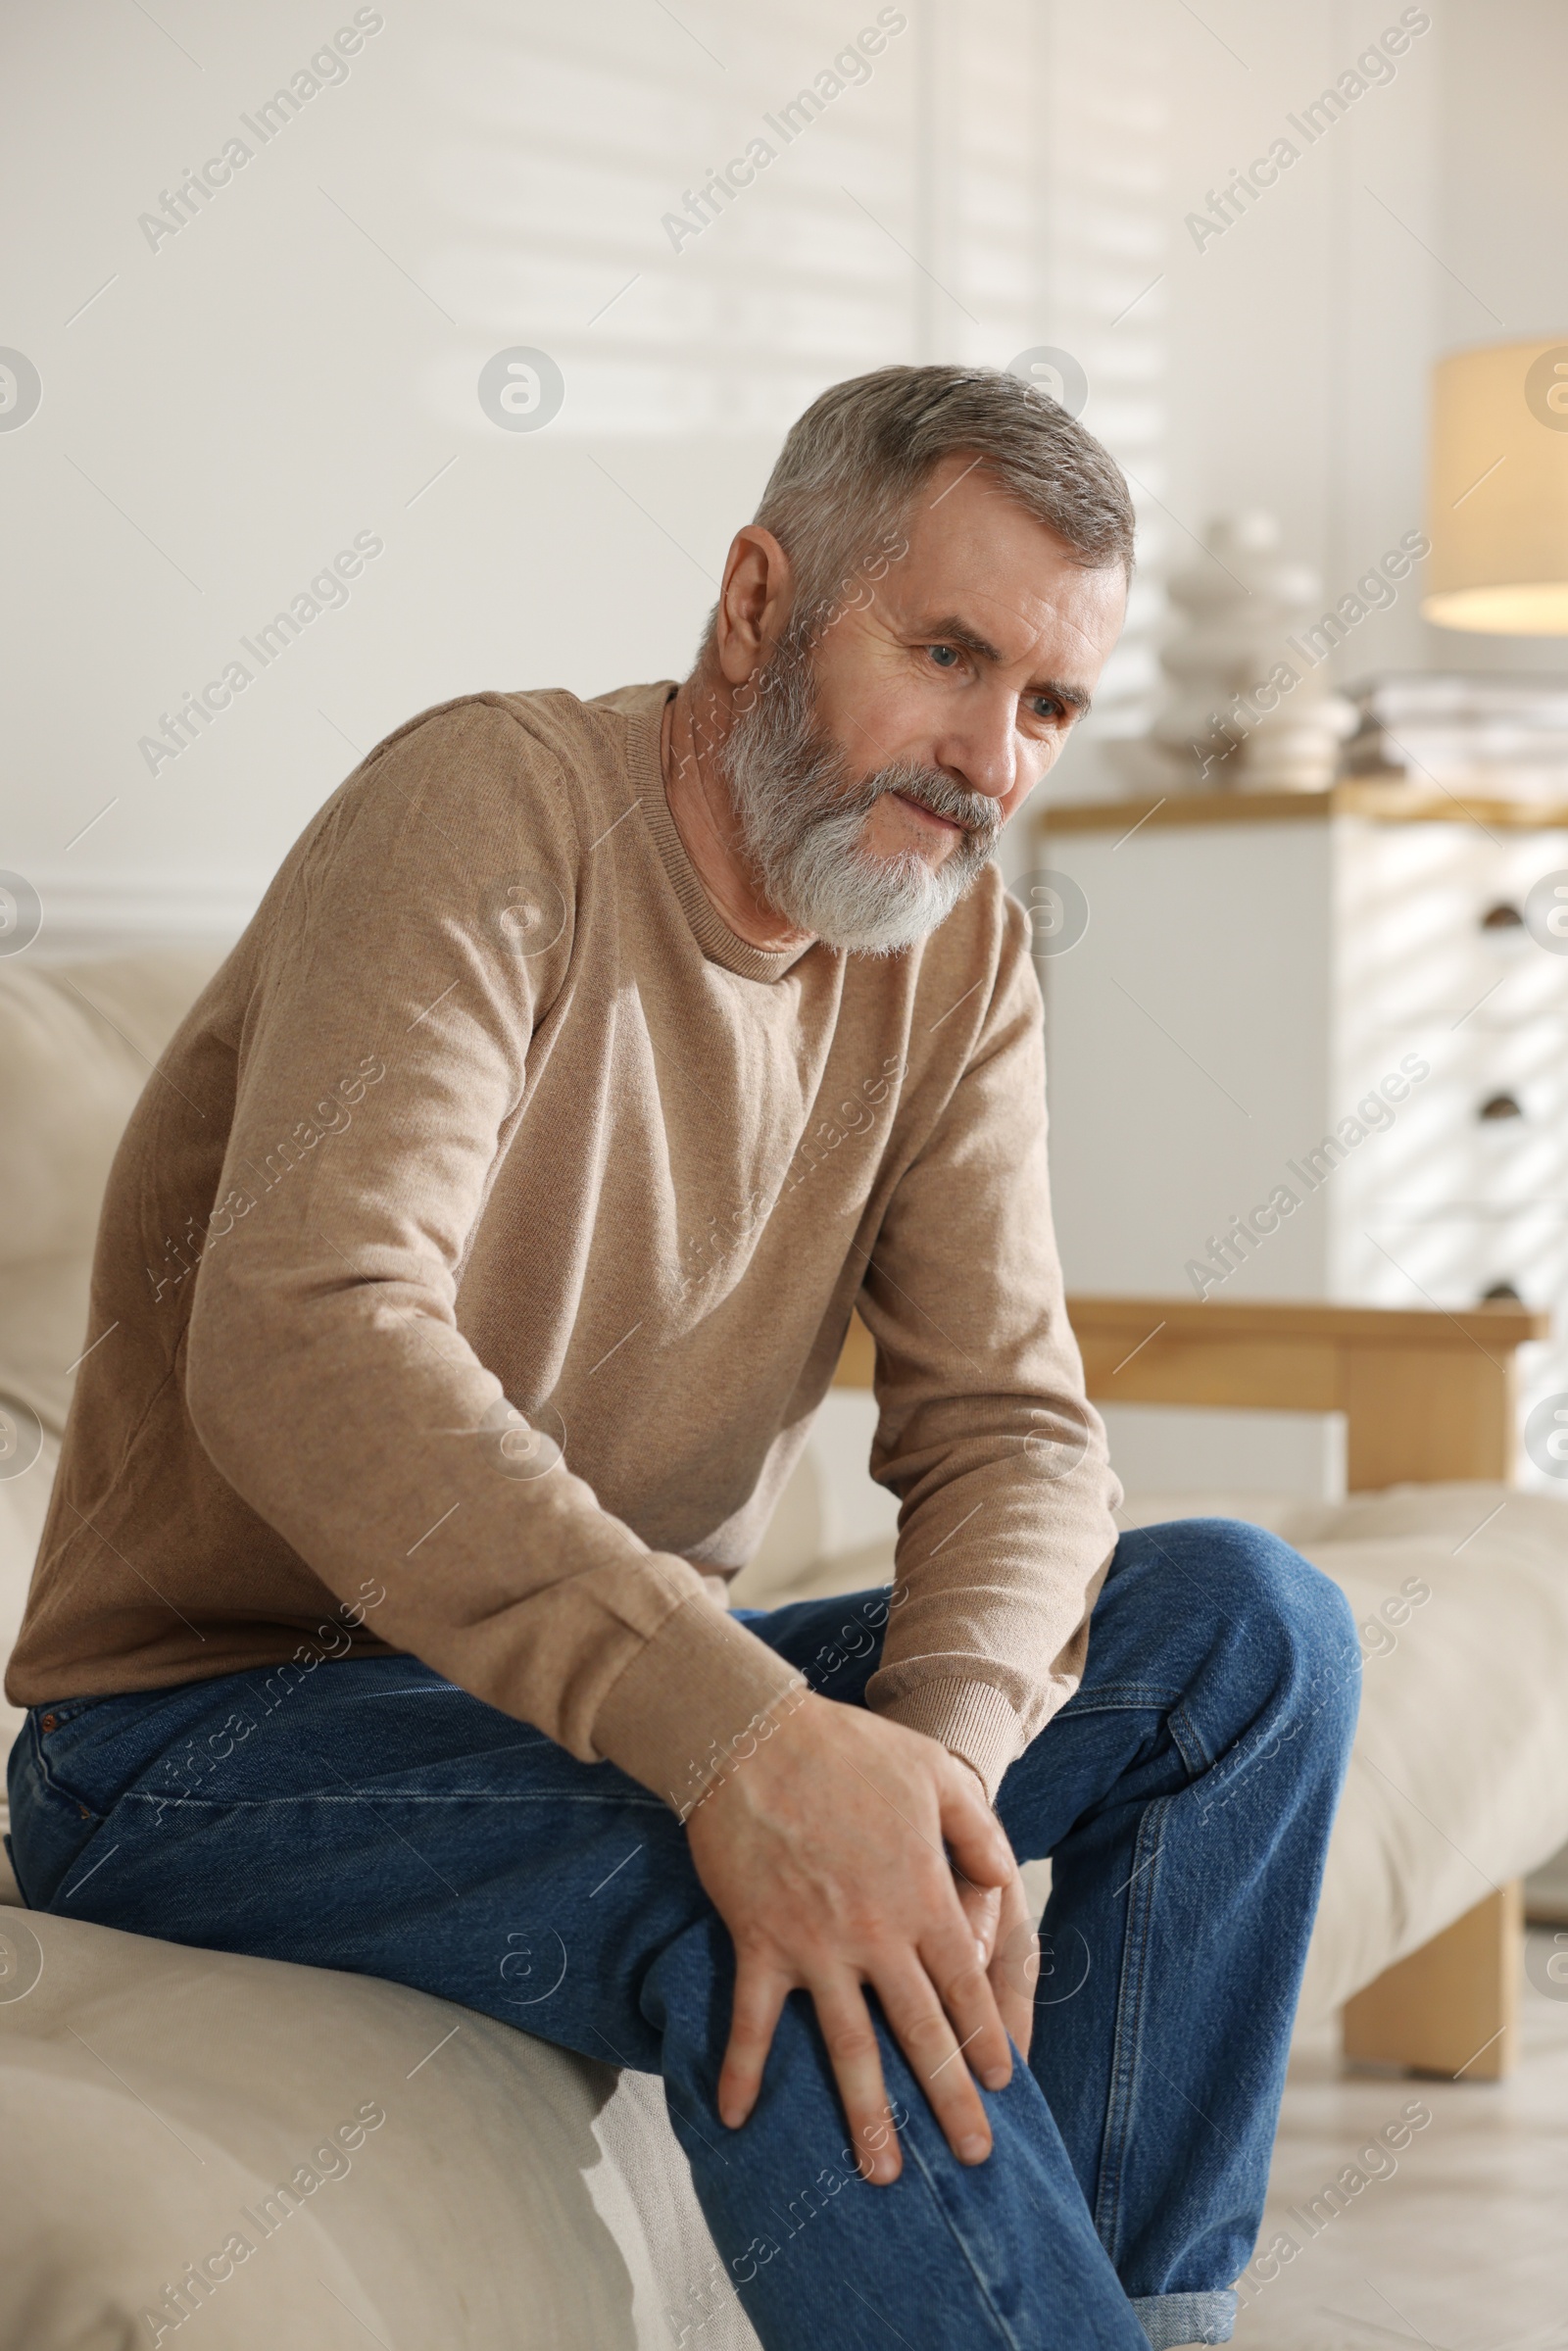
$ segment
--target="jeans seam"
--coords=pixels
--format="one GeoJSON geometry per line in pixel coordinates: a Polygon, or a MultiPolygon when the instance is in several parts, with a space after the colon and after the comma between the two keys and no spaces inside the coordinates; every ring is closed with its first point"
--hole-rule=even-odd
{"type": "Polygon", "coordinates": [[[1098,1713],[1153,1709],[1163,1713],[1178,1705],[1185,1693],[1182,1690],[1163,1685],[1133,1683],[1106,1686],[1088,1698],[1079,1690],[1068,1703],[1075,1718],[1098,1713]]]}
{"type": "Polygon", "coordinates": [[[1172,1711],[1168,1719],[1168,1730],[1194,1782],[1214,1768],[1215,1759],[1208,1751],[1196,1723],[1187,1707],[1183,1706],[1172,1711]]]}
{"type": "Polygon", "coordinates": [[[1111,2077],[1095,2202],[1095,2226],[1111,2261],[1117,2259],[1124,2163],[1130,2142],[1157,1864],[1165,1814],[1171,1799],[1162,1796],[1145,1809],[1135,1843],[1132,1891],[1113,2035],[1111,2077]]]}
{"type": "Polygon", "coordinates": [[[551,1791],[529,1794],[482,1790],[459,1791],[449,1795],[398,1789],[388,1790],[377,1788],[368,1792],[313,1788],[275,1797],[212,1797],[161,1795],[151,1790],[132,1788],[117,1798],[117,1804],[143,1803],[165,1809],[204,1809],[216,1812],[287,1808],[305,1804],[454,1804],[482,1802],[532,1805],[612,1806],[616,1810],[645,1809],[658,1813],[669,1810],[659,1798],[625,1799],[611,1795],[568,1795],[551,1791]]]}
{"type": "Polygon", "coordinates": [[[929,2197],[947,2228],[950,2236],[958,2249],[973,2280],[979,2297],[997,2328],[999,2339],[1008,2347],[1008,2351],[1022,2351],[1019,2339],[994,2302],[986,2277],[972,2254],[955,2218],[937,2188],[936,2182],[917,2144],[911,2136],[907,2146],[918,2167],[929,2197]]]}
{"type": "Polygon", "coordinates": [[[100,1824],[107,1816],[85,1803],[84,1799],[52,1774],[45,1752],[43,1737],[30,1711],[26,1723],[26,1733],[31,1744],[31,1758],[43,1787],[51,1796],[68,1805],[79,1818],[83,1813],[100,1824]]]}

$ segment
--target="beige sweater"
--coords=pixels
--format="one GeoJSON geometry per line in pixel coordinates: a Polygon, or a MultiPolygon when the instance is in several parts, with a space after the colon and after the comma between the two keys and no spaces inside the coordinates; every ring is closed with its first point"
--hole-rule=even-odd
{"type": "Polygon", "coordinates": [[[175,1035],[130,1120],[107,1188],[82,1364],[26,1618],[6,1687],[27,1705],[357,1652],[408,1652],[590,1761],[608,1757],[681,1810],[799,1679],[722,1604],[723,1584],[754,1548],[825,1392],[857,1300],[878,1347],[876,1476],[901,1498],[897,1594],[869,1702],[966,1756],[990,1788],[1076,1685],[1117,1494],[1065,1316],[1048,1203],[1040,999],[1020,917],[993,869],[924,946],[887,959],[760,952],[728,932],[684,855],[661,783],[662,684],[581,703],[565,691],[469,696],[416,717],[378,747],[307,827],[246,933],[175,1035]]]}

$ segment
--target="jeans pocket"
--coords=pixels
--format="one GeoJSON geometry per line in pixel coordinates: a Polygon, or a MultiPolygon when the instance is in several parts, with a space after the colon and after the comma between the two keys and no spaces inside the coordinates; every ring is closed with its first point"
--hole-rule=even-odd
{"type": "Polygon", "coordinates": [[[11,1815],[8,1848],[19,1886],[28,1908],[46,1909],[82,1850],[102,1827],[102,1814],[55,1776],[43,1753],[49,1736],[40,1730],[40,1719],[51,1711],[45,1707],[31,1712],[12,1750],[8,1772],[11,1815]]]}
{"type": "Polygon", "coordinates": [[[86,1762],[86,1750],[92,1734],[88,1719],[113,1700],[100,1696],[30,1708],[23,1738],[18,1742],[22,1766],[34,1781],[34,1792],[45,1800],[53,1799],[76,1819],[99,1824],[107,1808],[92,1786],[92,1774],[73,1768],[86,1762]]]}

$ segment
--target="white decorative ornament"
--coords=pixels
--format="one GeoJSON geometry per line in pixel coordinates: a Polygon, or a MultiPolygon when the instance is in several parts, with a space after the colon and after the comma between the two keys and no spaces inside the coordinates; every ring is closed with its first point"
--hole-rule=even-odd
{"type": "Polygon", "coordinates": [[[1355,728],[1356,713],[1293,639],[1318,613],[1320,581],[1310,567],[1281,552],[1278,521],[1266,513],[1251,511],[1214,519],[1205,535],[1209,558],[1174,575],[1166,591],[1184,618],[1159,654],[1168,686],[1164,702],[1148,737],[1114,747],[1117,761],[1134,789],[1179,790],[1323,790],[1335,779],[1341,742],[1355,728]]]}

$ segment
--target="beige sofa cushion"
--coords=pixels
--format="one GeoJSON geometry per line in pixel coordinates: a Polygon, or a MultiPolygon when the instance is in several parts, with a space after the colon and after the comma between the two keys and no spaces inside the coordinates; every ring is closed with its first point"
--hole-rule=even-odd
{"type": "Polygon", "coordinates": [[[60,1435],[70,1400],[70,1368],[85,1345],[87,1282],[104,1183],[123,1126],[158,1055],[220,958],[216,951],[170,949],[81,962],[35,964],[18,958],[0,965],[0,1396],[18,1401],[60,1435]]]}
{"type": "Polygon", "coordinates": [[[397,2351],[461,2344],[468,2351],[669,2351],[685,2320],[703,2318],[702,2351],[756,2351],[756,2339],[731,2293],[705,2291],[715,2260],[656,2081],[564,2055],[499,2023],[397,1985],[280,1963],[195,1951],[59,1917],[0,1909],[0,2198],[6,2253],[0,2264],[0,2351],[109,2351],[175,2339],[172,2308],[161,2339],[145,2315],[192,2266],[210,2268],[191,2337],[211,2351],[362,2351],[372,2338],[397,2351]]]}
{"type": "MultiPolygon", "coordinates": [[[[37,1461],[24,1475],[0,1482],[0,1671],[14,1644],[20,1628],[59,1450],[59,1438],[46,1433],[37,1461]]],[[[12,1705],[0,1691],[0,1767],[24,1718],[23,1710],[12,1705]]],[[[4,1809],[4,1781],[0,1771],[0,1814],[4,1809]]]]}
{"type": "MultiPolygon", "coordinates": [[[[9,1655],[21,1618],[69,1403],[73,1367],[86,1344],[88,1279],[103,1189],[122,1128],[158,1055],[220,957],[218,949],[172,948],[49,965],[16,958],[0,964],[0,1659],[9,1655]]],[[[0,1759],[8,1750],[21,1714],[0,1698],[0,1759]]]]}

